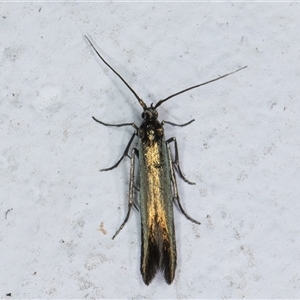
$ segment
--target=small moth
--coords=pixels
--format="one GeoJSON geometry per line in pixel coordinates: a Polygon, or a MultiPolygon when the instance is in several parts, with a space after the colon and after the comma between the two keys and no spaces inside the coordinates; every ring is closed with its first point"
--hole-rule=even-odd
{"type": "Polygon", "coordinates": [[[189,216],[182,207],[179,196],[175,174],[175,169],[183,180],[189,184],[194,184],[185,178],[180,168],[177,142],[175,137],[165,140],[164,131],[164,124],[183,127],[192,123],[194,119],[184,124],[177,124],[167,121],[158,121],[158,115],[157,108],[169,99],[191,90],[215,81],[235,73],[247,67],[246,66],[237,70],[206,82],[187,88],[169,96],[159,101],[154,105],[147,106],[144,102],[129,85],[106,61],[99,53],[87,36],[85,36],[90,45],[94,50],[99,58],[115,73],[133,94],[143,109],[142,116],[142,123],[139,127],[134,123],[111,124],[105,123],[93,117],[95,121],[103,125],[117,127],[132,126],[135,130],[123,154],[116,164],[109,168],[103,169],[100,171],[108,171],[117,167],[126,156],[130,157],[130,170],[129,193],[128,210],[125,219],[117,231],[112,238],[113,240],[128,221],[132,207],[133,205],[140,211],[141,217],[141,260],[140,269],[144,283],[148,286],[155,276],[158,270],[162,272],[167,283],[171,284],[174,279],[176,267],[176,246],[174,222],[173,209],[173,202],[176,201],[180,210],[187,219],[196,224],[201,224],[189,216]],[[139,209],[134,198],[135,179],[138,175],[139,187],[139,209]],[[131,156],[129,156],[130,147],[136,135],[139,139],[138,144],[138,148],[132,148],[131,152],[131,156]],[[173,142],[175,153],[175,159],[172,161],[170,146],[173,142]],[[137,157],[139,161],[139,171],[135,171],[135,160],[137,157]]]}

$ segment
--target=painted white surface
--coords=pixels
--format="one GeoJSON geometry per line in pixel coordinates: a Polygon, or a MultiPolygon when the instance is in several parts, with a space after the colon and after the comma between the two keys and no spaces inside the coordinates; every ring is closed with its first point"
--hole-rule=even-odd
{"type": "Polygon", "coordinates": [[[234,298],[300,297],[300,240],[299,109],[299,49],[300,5],[295,3],[81,3],[0,3],[0,115],[0,258],[0,298],[11,292],[13,298],[234,298]],[[132,128],[107,128],[92,121],[91,115],[107,122],[140,122],[141,108],[127,89],[97,58],[84,39],[84,34],[88,34],[104,57],[116,68],[143,99],[149,104],[187,87],[210,79],[246,65],[247,69],[225,79],[173,99],[159,109],[160,118],[180,123],[195,118],[196,122],[186,128],[166,127],[166,137],[177,136],[182,168],[188,178],[198,185],[190,187],[178,178],[179,190],[183,204],[189,214],[203,223],[200,227],[191,223],[175,209],[178,256],[178,266],[174,283],[169,287],[159,274],[148,288],[144,285],[139,271],[140,249],[139,214],[134,210],[127,225],[115,240],[110,239],[126,215],[127,203],[129,160],[124,161],[117,170],[100,173],[98,169],[111,166],[121,155],[132,132],[132,128]],[[99,231],[101,221],[108,234],[99,231]]]}

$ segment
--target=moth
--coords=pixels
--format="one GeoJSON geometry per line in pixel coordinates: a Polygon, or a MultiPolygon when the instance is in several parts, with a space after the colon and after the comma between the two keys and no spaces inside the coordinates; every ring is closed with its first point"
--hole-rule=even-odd
{"type": "Polygon", "coordinates": [[[181,204],[176,181],[175,170],[183,180],[189,184],[194,184],[185,178],[180,168],[177,142],[175,136],[166,140],[164,134],[164,124],[183,127],[192,123],[194,119],[184,124],[178,124],[168,121],[158,121],[158,115],[157,108],[170,99],[188,91],[221,79],[237,72],[247,67],[246,66],[224,75],[200,84],[187,88],[169,96],[159,101],[154,105],[147,106],[145,103],[129,85],[118,72],[115,71],[99,53],[87,36],[85,36],[90,45],[97,55],[108,68],[113,71],[133,94],[142,108],[142,122],[139,127],[134,123],[111,124],[105,123],[93,117],[95,121],[105,126],[121,127],[126,126],[132,126],[134,131],[123,154],[116,164],[109,168],[103,169],[100,171],[108,171],[117,167],[126,156],[130,157],[130,169],[129,192],[128,210],[125,219],[117,231],[112,238],[113,240],[122,229],[128,220],[133,206],[140,211],[141,219],[141,258],[140,269],[144,283],[148,286],[155,276],[158,270],[162,272],[166,282],[170,284],[174,281],[177,257],[173,209],[173,202],[177,202],[179,209],[187,219],[196,224],[200,225],[200,223],[192,218],[186,213],[181,204]],[[136,176],[138,176],[139,186],[139,208],[134,198],[135,184],[136,176]],[[129,149],[135,137],[138,137],[138,148],[129,149]],[[172,160],[170,145],[174,144],[175,156],[172,160]],[[136,171],[135,162],[137,158],[139,162],[138,172],[136,171]]]}

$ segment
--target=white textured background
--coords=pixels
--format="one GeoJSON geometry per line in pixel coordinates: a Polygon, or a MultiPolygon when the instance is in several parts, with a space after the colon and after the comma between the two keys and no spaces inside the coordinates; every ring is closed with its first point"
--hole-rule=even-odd
{"type": "Polygon", "coordinates": [[[10,293],[13,298],[232,298],[300,297],[300,161],[299,63],[300,55],[300,4],[294,3],[82,3],[0,3],[0,224],[0,298],[10,293]],[[180,123],[195,118],[196,122],[186,128],[166,127],[166,137],[177,136],[182,168],[188,179],[196,182],[197,186],[189,186],[178,178],[178,185],[183,204],[189,214],[202,222],[201,226],[192,224],[174,208],[178,250],[178,266],[174,283],[169,287],[159,274],[148,288],[143,284],[139,269],[140,251],[140,216],[134,210],[127,225],[115,240],[110,239],[126,215],[127,203],[129,163],[128,159],[113,171],[100,173],[98,169],[111,166],[121,155],[132,133],[132,128],[107,128],[93,122],[91,115],[110,123],[131,122],[140,123],[141,108],[126,87],[98,60],[84,38],[87,33],[104,57],[119,71],[142,98],[149,104],[185,88],[248,65],[246,69],[232,76],[175,98],[164,104],[159,110],[161,118],[180,123]],[[102,221],[107,235],[98,229],[102,221]]]}

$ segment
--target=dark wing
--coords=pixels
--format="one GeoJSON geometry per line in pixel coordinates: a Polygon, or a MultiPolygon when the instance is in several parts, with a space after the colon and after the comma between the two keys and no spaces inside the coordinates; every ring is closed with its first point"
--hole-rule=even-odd
{"type": "Polygon", "coordinates": [[[176,265],[176,246],[174,234],[172,235],[167,233],[165,228],[161,226],[163,224],[156,222],[155,226],[148,227],[148,230],[142,228],[142,242],[141,265],[141,271],[143,279],[146,285],[149,285],[152,280],[155,276],[158,270],[162,272],[167,283],[171,284],[173,280],[175,275],[176,265]]]}

